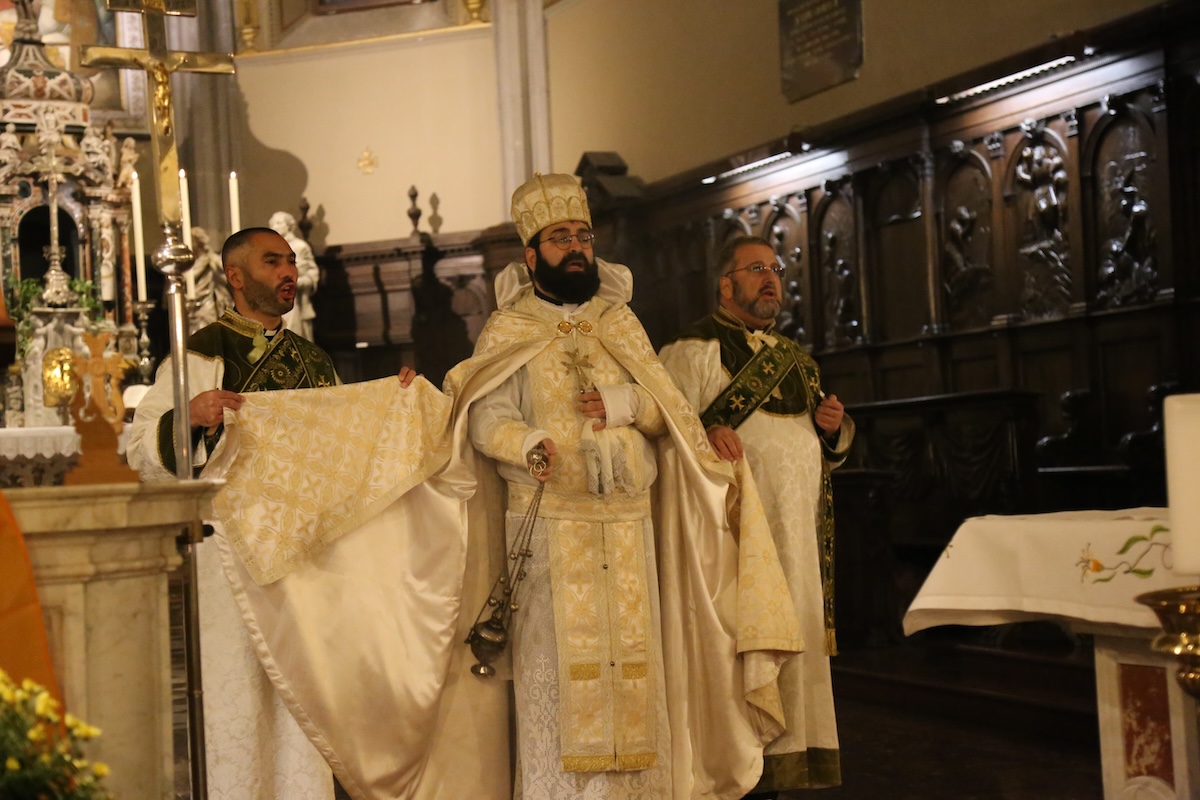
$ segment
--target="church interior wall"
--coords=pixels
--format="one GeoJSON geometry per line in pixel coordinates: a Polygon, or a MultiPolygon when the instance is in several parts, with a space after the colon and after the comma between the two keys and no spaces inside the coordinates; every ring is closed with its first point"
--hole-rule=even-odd
{"type": "Polygon", "coordinates": [[[439,213],[447,230],[478,230],[494,224],[507,212],[501,201],[500,146],[495,52],[490,26],[483,25],[380,41],[238,57],[238,83],[248,111],[243,157],[265,150],[236,167],[243,178],[243,225],[265,224],[272,211],[295,208],[299,198],[274,189],[299,185],[314,210],[313,246],[319,250],[331,244],[389,240],[408,231],[409,187],[417,186],[423,202],[434,192],[441,199],[439,213]],[[277,174],[281,168],[303,172],[302,180],[277,174]],[[373,168],[359,164],[366,151],[378,160],[373,168]],[[270,158],[271,152],[291,158],[270,158]]]}
{"type": "Polygon", "coordinates": [[[582,152],[611,150],[621,154],[632,173],[652,182],[746,150],[795,130],[823,125],[894,100],[1074,32],[1092,28],[1159,4],[1160,0],[1008,0],[1002,3],[962,3],[955,0],[862,0],[864,59],[858,78],[791,104],[781,90],[777,0],[655,0],[563,0],[546,10],[553,164],[556,171],[573,172],[582,152]]]}

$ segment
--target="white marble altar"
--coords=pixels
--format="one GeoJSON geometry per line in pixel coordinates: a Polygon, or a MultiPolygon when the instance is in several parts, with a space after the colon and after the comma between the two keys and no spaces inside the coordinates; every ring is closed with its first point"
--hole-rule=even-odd
{"type": "Polygon", "coordinates": [[[88,748],[89,757],[109,764],[112,772],[105,782],[115,797],[142,800],[173,798],[174,776],[171,719],[171,671],[169,645],[168,574],[182,562],[175,543],[180,531],[209,514],[210,504],[220,485],[212,480],[155,484],[110,484],[4,490],[28,545],[49,638],[50,648],[66,709],[104,732],[88,748]]]}

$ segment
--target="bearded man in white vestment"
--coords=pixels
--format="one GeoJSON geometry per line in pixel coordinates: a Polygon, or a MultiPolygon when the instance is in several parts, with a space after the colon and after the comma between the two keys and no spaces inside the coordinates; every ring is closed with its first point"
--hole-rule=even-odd
{"type": "MultiPolygon", "coordinates": [[[[333,799],[334,781],[327,761],[289,712],[262,666],[243,619],[239,589],[226,574],[217,542],[211,539],[198,546],[198,559],[208,795],[215,800],[333,799]]],[[[199,472],[223,441],[226,408],[237,412],[251,392],[327,387],[339,383],[331,360],[321,349],[282,327],[282,315],[292,308],[297,289],[296,255],[283,237],[268,228],[251,228],[233,234],[223,247],[222,262],[236,307],[189,338],[188,366],[190,399],[189,410],[195,445],[194,469],[199,472]]],[[[175,478],[173,372],[169,359],[161,365],[154,385],[138,405],[128,447],[129,460],[146,481],[175,478]]],[[[407,388],[415,373],[405,367],[398,378],[407,388]]]]}
{"type": "Polygon", "coordinates": [[[537,175],[514,192],[511,213],[525,247],[525,262],[511,264],[496,278],[497,307],[478,339],[474,356],[448,373],[445,390],[454,398],[456,419],[466,413],[471,443],[505,482],[507,544],[510,549],[540,484],[543,488],[511,634],[517,727],[515,797],[536,800],[639,798],[741,797],[761,773],[763,737],[778,733],[776,674],[781,661],[800,647],[792,607],[774,602],[787,591],[754,488],[711,452],[697,418],[658,361],[639,322],[627,306],[633,287],[629,269],[597,259],[586,195],[573,175],[537,175]],[[657,533],[651,514],[651,490],[670,487],[660,498],[666,522],[657,533]],[[534,478],[528,465],[540,450],[549,467],[534,478]],[[688,681],[689,666],[705,678],[688,681]],[[656,459],[656,439],[665,455],[656,459]]]}
{"type": "Polygon", "coordinates": [[[754,796],[775,797],[775,792],[840,784],[840,764],[829,660],[835,652],[832,573],[833,539],[830,470],[844,462],[855,428],[835,395],[823,393],[816,362],[795,343],[773,328],[781,306],[783,268],[768,240],[745,235],[730,240],[718,257],[718,310],[681,333],[660,352],[664,364],[701,417],[714,450],[726,461],[746,459],[759,489],[801,626],[806,649],[783,664],[780,681],[787,730],[766,747],[764,773],[754,796]]]}

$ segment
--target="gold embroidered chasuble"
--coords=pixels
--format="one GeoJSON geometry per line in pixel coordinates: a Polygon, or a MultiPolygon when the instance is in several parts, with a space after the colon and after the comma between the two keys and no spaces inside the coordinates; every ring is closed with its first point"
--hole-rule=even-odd
{"type": "MultiPolygon", "coordinates": [[[[571,320],[539,303],[527,288],[490,319],[477,344],[476,355],[450,372],[445,389],[454,398],[456,420],[524,367],[532,386],[536,420],[498,423],[489,449],[503,472],[520,472],[531,428],[540,426],[558,445],[560,457],[540,510],[552,527],[551,565],[563,704],[562,745],[563,769],[642,769],[655,737],[669,734],[647,728],[649,702],[665,690],[670,717],[672,797],[686,798],[703,791],[715,797],[741,797],[759,777],[762,746],[783,724],[775,681],[782,658],[801,647],[791,604],[778,602],[787,592],[754,489],[712,454],[698,419],[663,370],[638,320],[626,306],[596,297],[571,320]],[[571,364],[583,360],[595,385],[633,381],[645,394],[654,412],[632,426],[612,428],[613,439],[600,448],[612,457],[612,484],[625,488],[601,496],[588,491],[588,431],[592,425],[575,410],[578,374],[571,364]],[[672,512],[665,528],[655,524],[658,538],[672,542],[667,581],[645,575],[645,545],[632,526],[648,516],[652,483],[662,505],[690,505],[684,513],[672,512]],[[674,474],[665,498],[654,481],[662,469],[637,426],[653,431],[656,416],[669,435],[661,438],[674,474]],[[682,598],[689,608],[654,631],[648,594],[657,582],[660,597],[682,598]],[[663,636],[667,686],[656,686],[643,654],[663,636]],[[706,664],[706,678],[720,677],[706,687],[685,675],[690,665],[706,664]],[[689,565],[697,547],[722,552],[707,565],[689,565]],[[697,607],[710,609],[693,622],[697,607]],[[696,523],[685,530],[677,522],[696,523]]],[[[533,487],[511,481],[508,492],[510,510],[525,507],[533,487]]]]}

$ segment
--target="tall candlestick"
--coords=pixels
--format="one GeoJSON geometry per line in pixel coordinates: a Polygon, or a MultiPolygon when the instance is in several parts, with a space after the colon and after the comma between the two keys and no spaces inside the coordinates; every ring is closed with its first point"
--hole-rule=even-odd
{"type": "Polygon", "coordinates": [[[1200,393],[1168,396],[1164,401],[1164,428],[1171,541],[1174,557],[1173,571],[1182,575],[1200,575],[1200,492],[1196,491],[1197,479],[1200,474],[1200,450],[1196,447],[1200,439],[1200,393]]]}
{"type": "MultiPolygon", "coordinates": [[[[184,243],[188,249],[192,249],[191,219],[189,185],[185,170],[181,168],[179,172],[180,193],[181,197],[182,236],[184,243]]],[[[187,296],[190,299],[195,297],[195,280],[193,271],[189,269],[186,273],[187,296]]]]}
{"type": "Polygon", "coordinates": [[[146,273],[146,262],[142,212],[140,179],[136,171],[132,176],[131,194],[132,206],[132,222],[133,226],[136,266],[136,277],[138,302],[145,302],[147,298],[146,273]]]}
{"type": "Polygon", "coordinates": [[[231,221],[231,233],[241,230],[240,215],[240,206],[239,183],[236,171],[231,171],[229,178],[229,201],[231,221]]]}

